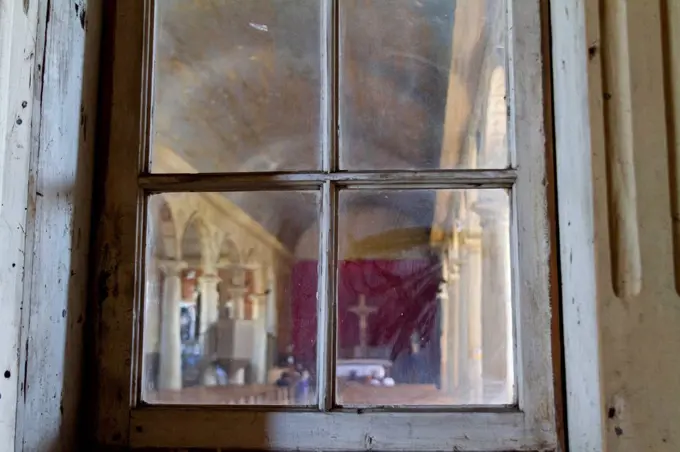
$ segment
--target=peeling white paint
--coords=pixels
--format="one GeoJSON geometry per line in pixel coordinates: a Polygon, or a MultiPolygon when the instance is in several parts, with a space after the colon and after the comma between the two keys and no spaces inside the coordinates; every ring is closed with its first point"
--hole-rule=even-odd
{"type": "Polygon", "coordinates": [[[37,2],[28,3],[17,0],[0,1],[0,286],[2,315],[0,315],[0,452],[13,452],[15,448],[16,405],[21,396],[19,381],[21,367],[19,357],[20,330],[23,299],[24,260],[24,245],[26,226],[28,172],[30,159],[31,119],[34,104],[32,82],[35,60],[35,46],[37,14],[37,2]]]}
{"type": "Polygon", "coordinates": [[[269,31],[268,26],[264,24],[260,24],[252,22],[250,22],[249,25],[253,28],[260,31],[264,32],[268,32],[269,31]]]}

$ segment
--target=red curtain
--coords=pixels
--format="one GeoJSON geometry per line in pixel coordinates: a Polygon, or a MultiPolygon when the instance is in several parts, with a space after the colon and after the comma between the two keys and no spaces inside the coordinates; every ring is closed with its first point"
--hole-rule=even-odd
{"type": "MultiPolygon", "coordinates": [[[[422,347],[434,339],[438,341],[436,321],[438,287],[441,280],[441,267],[438,260],[415,260],[370,260],[340,261],[338,268],[338,308],[339,348],[347,350],[359,345],[359,317],[348,309],[357,305],[361,295],[365,296],[366,304],[378,310],[367,317],[367,345],[371,347],[387,347],[390,352],[390,359],[409,349],[412,333],[418,333],[422,347]]],[[[317,261],[301,261],[294,266],[292,274],[292,338],[295,356],[298,361],[310,364],[314,362],[316,342],[316,321],[317,261]]]]}

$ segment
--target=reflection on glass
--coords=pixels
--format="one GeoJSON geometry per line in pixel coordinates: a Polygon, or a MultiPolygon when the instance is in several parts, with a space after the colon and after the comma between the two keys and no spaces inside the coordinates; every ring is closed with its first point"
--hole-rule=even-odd
{"type": "Polygon", "coordinates": [[[300,315],[301,304],[295,299],[305,299],[314,306],[316,302],[316,267],[311,274],[300,273],[299,268],[308,269],[308,258],[318,259],[318,236],[314,231],[319,199],[316,192],[253,192],[249,193],[169,193],[152,196],[149,201],[144,324],[143,399],[150,404],[223,404],[308,405],[316,402],[314,375],[316,364],[316,310],[300,315]]]}
{"type": "Polygon", "coordinates": [[[511,313],[509,200],[505,190],[406,190],[402,191],[344,191],[340,194],[338,267],[337,400],[340,405],[506,405],[515,401],[511,313]]]}
{"type": "Polygon", "coordinates": [[[151,170],[157,173],[310,170],[319,168],[321,92],[321,59],[320,2],[315,0],[163,0],[155,2],[157,10],[156,45],[154,84],[155,88],[153,131],[154,142],[151,170]]]}
{"type": "Polygon", "coordinates": [[[340,164],[343,169],[358,170],[402,169],[498,168],[507,167],[508,159],[504,133],[506,120],[504,45],[506,26],[504,0],[372,0],[341,0],[340,5],[340,164]],[[479,149],[493,146],[495,159],[463,159],[461,149],[470,131],[466,129],[471,122],[481,121],[491,115],[498,129],[497,140],[478,143],[479,149]]]}

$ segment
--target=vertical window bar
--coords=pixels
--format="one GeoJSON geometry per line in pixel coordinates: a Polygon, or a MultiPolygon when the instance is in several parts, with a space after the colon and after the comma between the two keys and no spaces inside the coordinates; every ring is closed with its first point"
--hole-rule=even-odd
{"type": "Polygon", "coordinates": [[[140,161],[138,167],[141,172],[147,174],[150,172],[150,166],[152,153],[153,139],[153,122],[154,74],[156,31],[156,0],[146,0],[144,6],[145,10],[144,27],[144,58],[142,70],[142,113],[141,111],[142,124],[140,146],[140,161]]]}
{"type": "Polygon", "coordinates": [[[504,39],[505,51],[504,59],[506,78],[506,90],[507,126],[507,133],[506,142],[508,143],[509,159],[509,164],[511,168],[517,168],[517,157],[515,135],[516,131],[515,118],[515,80],[514,73],[515,69],[514,56],[515,49],[514,44],[513,11],[513,0],[505,0],[503,5],[504,23],[506,30],[504,39]]]}
{"type": "MultiPolygon", "coordinates": [[[[523,368],[520,353],[521,332],[518,328],[521,324],[520,295],[519,286],[521,282],[519,272],[519,219],[516,214],[518,205],[516,183],[508,190],[509,198],[510,272],[511,308],[510,342],[513,346],[512,362],[513,388],[513,402],[521,407],[522,387],[519,383],[523,378],[523,368]]],[[[503,7],[504,19],[502,23],[506,27],[504,40],[505,50],[504,56],[506,91],[506,107],[508,112],[506,120],[506,141],[509,154],[509,164],[511,168],[518,168],[517,157],[515,109],[515,63],[514,59],[515,45],[515,34],[513,26],[513,0],[505,0],[503,7]]]]}
{"type": "Polygon", "coordinates": [[[336,330],[335,326],[336,318],[336,265],[337,241],[337,189],[334,183],[328,181],[324,183],[322,195],[320,226],[320,257],[318,273],[317,319],[317,389],[319,409],[326,412],[331,410],[334,405],[335,393],[336,330]]]}
{"type": "MultiPolygon", "coordinates": [[[[143,342],[145,319],[145,301],[146,267],[147,257],[146,252],[148,196],[138,188],[137,199],[138,228],[136,232],[138,237],[136,254],[135,279],[136,283],[133,304],[133,326],[131,373],[130,398],[132,405],[136,406],[143,398],[144,376],[143,371],[144,359],[143,342]]],[[[143,55],[141,89],[142,87],[140,143],[139,158],[137,172],[150,173],[150,158],[152,151],[153,138],[152,134],[153,116],[154,73],[155,48],[156,34],[156,0],[145,0],[144,5],[143,55]]]]}
{"type": "MultiPolygon", "coordinates": [[[[322,411],[330,411],[334,405],[335,389],[335,308],[336,248],[337,200],[335,184],[327,180],[323,186],[320,220],[320,250],[318,274],[317,307],[317,388],[318,407],[322,411]]],[[[338,50],[339,0],[323,0],[322,5],[323,26],[321,27],[322,53],[322,69],[323,85],[322,102],[323,136],[321,137],[323,170],[330,173],[338,170],[338,50]]]]}
{"type": "Polygon", "coordinates": [[[323,124],[321,137],[323,170],[327,172],[333,172],[338,170],[338,160],[339,116],[338,117],[339,105],[338,89],[339,85],[339,54],[338,50],[339,0],[324,0],[322,4],[322,14],[323,20],[321,30],[322,50],[322,76],[323,80],[322,107],[322,118],[323,124]]]}

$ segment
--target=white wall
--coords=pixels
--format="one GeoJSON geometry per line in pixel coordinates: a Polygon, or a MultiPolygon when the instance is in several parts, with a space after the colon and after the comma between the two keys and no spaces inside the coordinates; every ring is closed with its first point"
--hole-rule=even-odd
{"type": "Polygon", "coordinates": [[[680,84],[680,3],[675,1],[564,0],[553,3],[553,47],[559,210],[569,438],[572,452],[635,452],[640,451],[673,452],[680,450],[680,299],[676,291],[679,281],[680,238],[678,224],[680,171],[677,166],[680,149],[677,139],[680,128],[680,84]]]}

